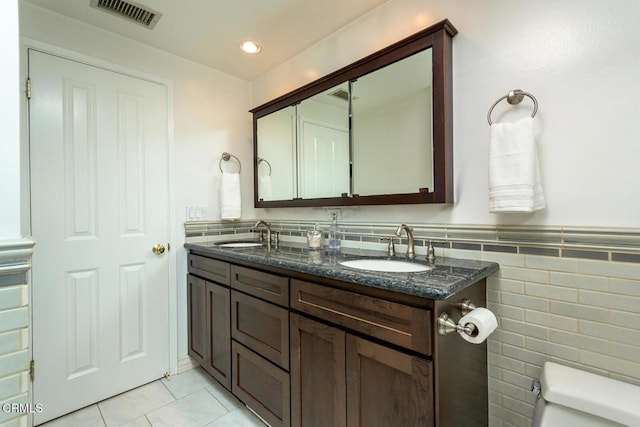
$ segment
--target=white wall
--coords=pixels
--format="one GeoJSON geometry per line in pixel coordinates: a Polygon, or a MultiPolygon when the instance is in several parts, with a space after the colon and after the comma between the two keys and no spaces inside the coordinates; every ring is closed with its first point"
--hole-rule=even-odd
{"type": "Polygon", "coordinates": [[[19,37],[18,4],[17,0],[12,0],[2,3],[0,17],[0,52],[2,52],[2,60],[0,70],[0,120],[0,239],[11,238],[21,236],[20,221],[20,119],[19,98],[20,94],[19,71],[19,37]]]}
{"type": "MultiPolygon", "coordinates": [[[[186,218],[186,206],[207,206],[208,219],[219,219],[218,193],[215,188],[220,175],[219,160],[222,152],[227,151],[238,157],[242,163],[243,216],[248,216],[252,209],[253,188],[251,128],[251,115],[247,112],[250,108],[251,88],[248,82],[129,40],[108,32],[50,12],[27,3],[20,2],[21,37],[50,44],[172,81],[173,85],[174,149],[175,217],[175,229],[176,241],[172,243],[172,250],[176,251],[177,261],[178,355],[186,354],[187,349],[186,298],[186,255],[183,248],[184,238],[183,224],[186,218]]],[[[224,164],[223,168],[237,166],[224,164]]]]}
{"type": "MultiPolygon", "coordinates": [[[[366,207],[343,210],[344,218],[353,220],[448,223],[640,227],[640,126],[639,113],[640,39],[640,2],[632,0],[541,0],[533,2],[506,0],[481,1],[391,0],[367,15],[253,82],[253,102],[255,106],[326,74],[447,17],[459,31],[453,44],[455,204],[451,206],[366,207]],[[487,157],[489,130],[485,115],[493,102],[516,87],[529,92],[538,98],[537,139],[548,209],[533,214],[503,215],[488,214],[487,205],[487,157]]],[[[301,209],[256,210],[255,215],[262,218],[326,218],[323,210],[301,209]]],[[[507,121],[530,114],[531,102],[524,101],[521,108],[499,106],[494,112],[493,121],[507,121]]]]}

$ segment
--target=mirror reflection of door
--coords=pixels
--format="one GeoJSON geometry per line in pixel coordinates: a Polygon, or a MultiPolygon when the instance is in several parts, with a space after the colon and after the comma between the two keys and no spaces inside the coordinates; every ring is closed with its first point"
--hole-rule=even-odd
{"type": "Polygon", "coordinates": [[[296,106],[291,106],[262,117],[257,122],[257,135],[259,140],[257,156],[264,160],[258,164],[258,198],[265,201],[276,200],[290,200],[297,197],[296,180],[296,106]]]}
{"type": "Polygon", "coordinates": [[[339,197],[344,193],[350,194],[350,155],[348,117],[348,88],[346,83],[305,100],[298,105],[298,137],[299,155],[298,160],[299,168],[298,175],[300,192],[298,197],[305,198],[339,197]]]}
{"type": "Polygon", "coordinates": [[[328,124],[314,122],[305,118],[301,118],[300,123],[301,134],[300,143],[300,197],[305,198],[338,197],[343,193],[348,193],[350,185],[349,168],[349,136],[348,129],[340,129],[328,124]]]}

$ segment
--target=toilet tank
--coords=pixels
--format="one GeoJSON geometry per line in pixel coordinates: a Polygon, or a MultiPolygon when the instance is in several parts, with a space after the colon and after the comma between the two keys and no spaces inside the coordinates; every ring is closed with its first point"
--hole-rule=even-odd
{"type": "Polygon", "coordinates": [[[537,401],[534,417],[533,426],[585,426],[589,425],[600,426],[640,426],[640,387],[551,362],[545,362],[540,380],[542,387],[542,397],[537,401]]]}

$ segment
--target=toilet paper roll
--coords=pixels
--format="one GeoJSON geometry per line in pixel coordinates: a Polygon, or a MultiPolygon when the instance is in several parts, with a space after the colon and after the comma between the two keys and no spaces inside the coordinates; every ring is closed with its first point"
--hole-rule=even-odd
{"type": "Polygon", "coordinates": [[[471,343],[475,344],[479,344],[485,341],[488,336],[497,328],[497,320],[494,314],[490,310],[480,307],[474,309],[466,315],[461,318],[458,324],[463,327],[469,324],[473,324],[475,328],[474,332],[470,335],[462,330],[458,332],[462,338],[471,343]]]}

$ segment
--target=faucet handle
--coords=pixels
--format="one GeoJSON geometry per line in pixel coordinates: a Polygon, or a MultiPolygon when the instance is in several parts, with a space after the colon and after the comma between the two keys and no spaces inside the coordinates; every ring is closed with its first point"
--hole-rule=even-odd
{"type": "Polygon", "coordinates": [[[395,251],[394,236],[385,236],[380,238],[380,241],[386,240],[390,241],[389,242],[387,246],[387,255],[392,257],[395,256],[395,251]]]}
{"type": "Polygon", "coordinates": [[[433,264],[435,261],[435,250],[434,243],[438,244],[445,243],[447,242],[439,240],[428,239],[427,242],[427,250],[426,259],[429,263],[433,264]]]}

